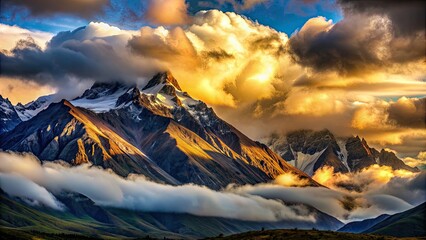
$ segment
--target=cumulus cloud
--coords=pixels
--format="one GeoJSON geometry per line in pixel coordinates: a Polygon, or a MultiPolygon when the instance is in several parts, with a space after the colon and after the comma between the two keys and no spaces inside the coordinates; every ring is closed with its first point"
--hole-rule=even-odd
{"type": "Polygon", "coordinates": [[[19,40],[28,38],[29,37],[33,39],[41,48],[45,48],[46,43],[53,37],[53,34],[51,33],[39,31],[32,31],[16,26],[12,26],[0,23],[0,42],[1,50],[10,50],[14,48],[19,40]]]}
{"type": "Polygon", "coordinates": [[[47,162],[41,163],[33,154],[19,154],[4,152],[0,152],[0,166],[1,188],[10,195],[38,201],[48,206],[58,209],[60,205],[51,193],[74,192],[87,196],[97,204],[102,205],[151,212],[187,213],[202,216],[209,216],[229,218],[253,221],[265,221],[296,220],[314,222],[316,218],[307,211],[303,214],[299,214],[303,206],[286,206],[282,201],[266,199],[258,196],[242,195],[229,192],[220,192],[212,190],[206,187],[190,184],[178,186],[167,185],[151,182],[141,175],[133,175],[123,178],[110,171],[87,165],[72,167],[62,162],[47,162]]]}
{"type": "Polygon", "coordinates": [[[401,156],[416,156],[422,146],[417,139],[426,140],[426,131],[421,117],[425,101],[418,97],[425,94],[426,84],[423,80],[426,66],[416,54],[423,53],[424,38],[395,36],[393,19],[383,15],[369,14],[364,18],[360,17],[364,12],[348,13],[342,21],[334,23],[321,17],[311,19],[289,40],[287,35],[234,13],[211,10],[197,12],[190,23],[169,27],[143,27],[137,31],[122,30],[104,23],[91,23],[86,27],[58,34],[51,39],[45,48],[30,39],[20,41],[11,51],[1,53],[1,77],[19,81],[32,82],[61,92],[62,97],[76,96],[95,81],[119,81],[142,85],[158,71],[171,70],[180,83],[184,91],[214,107],[218,114],[250,137],[260,139],[276,132],[281,134],[302,128],[329,129],[338,136],[357,134],[364,137],[371,143],[396,149],[401,156]]]}
{"type": "Polygon", "coordinates": [[[345,14],[344,18],[335,24],[323,17],[311,18],[290,40],[290,50],[295,60],[301,64],[319,71],[336,71],[342,74],[365,74],[374,70],[392,67],[396,64],[423,61],[425,49],[424,39],[425,3],[421,1],[407,1],[403,2],[393,1],[357,1],[343,0],[339,2],[345,14]]]}
{"type": "Polygon", "coordinates": [[[281,71],[281,67],[289,62],[289,58],[284,56],[284,47],[287,40],[287,36],[270,28],[251,21],[244,17],[231,12],[224,13],[216,10],[198,12],[193,18],[192,24],[185,27],[177,27],[170,29],[145,27],[129,41],[129,47],[137,54],[143,57],[149,57],[162,62],[180,81],[183,89],[188,89],[194,97],[201,98],[208,103],[212,104],[234,106],[238,102],[253,101],[253,97],[258,98],[269,95],[273,87],[272,82],[281,71]],[[258,93],[253,96],[254,90],[258,93]]]}
{"type": "Polygon", "coordinates": [[[386,15],[393,23],[394,32],[399,35],[416,34],[417,32],[425,30],[425,14],[426,2],[417,0],[409,1],[386,0],[366,1],[341,0],[336,1],[342,6],[345,13],[346,14],[360,13],[370,15],[386,15]]]}
{"type": "Polygon", "coordinates": [[[43,86],[47,85],[67,95],[62,97],[74,97],[83,91],[95,81],[105,82],[110,81],[120,81],[133,84],[145,81],[147,76],[152,75],[160,69],[156,63],[133,55],[127,47],[127,42],[134,32],[122,30],[104,23],[90,23],[88,26],[71,31],[59,33],[50,40],[45,49],[40,48],[32,38],[23,39],[19,40],[14,48],[9,52],[0,53],[2,76],[19,80],[32,81],[43,86]]]}
{"type": "Polygon", "coordinates": [[[54,15],[59,13],[76,15],[81,17],[88,18],[92,17],[98,14],[104,10],[104,8],[108,6],[110,1],[108,0],[68,0],[64,1],[48,0],[40,0],[36,1],[30,0],[2,0],[1,5],[2,9],[11,9],[17,11],[28,10],[31,15],[36,16],[43,16],[54,15]]]}
{"type": "Polygon", "coordinates": [[[187,12],[188,7],[184,0],[150,0],[147,9],[145,13],[145,18],[151,22],[158,25],[172,25],[185,24],[190,22],[190,18],[187,12]]]}
{"type": "Polygon", "coordinates": [[[302,28],[290,39],[289,44],[291,52],[295,60],[302,65],[310,67],[318,71],[336,71],[342,74],[364,74],[382,68],[390,67],[394,64],[404,63],[423,60],[425,48],[424,43],[424,33],[409,38],[395,37],[392,32],[393,26],[390,20],[381,16],[374,15],[367,17],[360,15],[349,15],[339,22],[335,24],[323,17],[319,17],[308,20],[302,28]]]}

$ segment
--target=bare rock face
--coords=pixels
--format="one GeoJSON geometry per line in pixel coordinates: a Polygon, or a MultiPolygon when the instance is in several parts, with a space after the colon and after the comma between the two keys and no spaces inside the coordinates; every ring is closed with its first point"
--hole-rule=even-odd
{"type": "Polygon", "coordinates": [[[327,130],[318,131],[306,130],[301,130],[289,133],[285,136],[272,136],[267,144],[282,157],[304,172],[311,176],[320,168],[326,166],[332,166],[335,172],[341,172],[358,171],[374,164],[389,166],[395,169],[403,169],[415,172],[419,170],[407,165],[393,153],[382,149],[380,152],[373,148],[369,148],[367,141],[358,137],[340,138],[335,138],[333,134],[327,130]]]}
{"type": "MultiPolygon", "coordinates": [[[[195,100],[182,90],[176,80],[169,72],[156,74],[144,88],[114,84],[96,84],[80,97],[70,102],[66,101],[51,105],[33,118],[19,125],[9,135],[1,135],[5,140],[0,143],[0,148],[18,151],[29,151],[44,160],[52,160],[61,159],[73,165],[88,163],[106,168],[110,168],[119,175],[126,176],[131,173],[140,173],[156,181],[172,184],[192,183],[205,185],[215,189],[220,189],[231,183],[240,184],[266,182],[285,172],[292,172],[310,180],[308,175],[293,167],[263,144],[253,141],[217,116],[211,108],[201,101],[195,100]]],[[[312,179],[312,185],[318,185],[312,179]]]]}
{"type": "Polygon", "coordinates": [[[4,98],[0,95],[0,134],[11,130],[14,128],[22,121],[18,115],[14,107],[9,100],[10,99],[4,98]]]}

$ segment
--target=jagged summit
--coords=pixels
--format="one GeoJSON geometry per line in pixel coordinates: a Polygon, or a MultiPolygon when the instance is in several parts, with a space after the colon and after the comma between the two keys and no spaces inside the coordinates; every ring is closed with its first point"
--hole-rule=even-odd
{"type": "Polygon", "coordinates": [[[325,129],[320,131],[306,130],[300,130],[288,133],[286,136],[274,136],[269,140],[268,145],[279,154],[282,158],[287,160],[293,165],[310,175],[314,175],[315,171],[324,166],[332,166],[336,172],[358,171],[366,167],[376,164],[390,166],[394,169],[403,169],[414,172],[419,170],[407,165],[393,153],[382,149],[380,152],[374,148],[370,147],[365,139],[358,136],[342,137],[335,137],[329,130],[325,129]]]}
{"type": "Polygon", "coordinates": [[[53,104],[33,118],[16,126],[9,135],[2,135],[6,140],[0,143],[0,148],[10,150],[31,152],[42,159],[47,160],[61,159],[75,165],[87,162],[110,169],[123,176],[132,173],[141,173],[156,181],[175,184],[192,183],[208,186],[215,189],[220,189],[231,183],[242,184],[253,184],[268,181],[285,172],[292,172],[310,180],[313,186],[319,185],[304,173],[290,165],[264,145],[250,139],[215,114],[214,110],[201,101],[192,98],[182,90],[170,72],[162,72],[154,76],[143,89],[118,83],[96,83],[81,96],[69,102],[64,101],[58,104],[53,104]]]}
{"type": "Polygon", "coordinates": [[[0,134],[11,130],[17,125],[21,122],[21,120],[18,115],[12,104],[9,100],[8,98],[3,98],[0,94],[0,134]]]}
{"type": "Polygon", "coordinates": [[[16,111],[18,114],[22,121],[26,121],[30,119],[36,115],[41,111],[45,109],[52,103],[54,99],[54,95],[52,94],[50,95],[42,96],[33,101],[30,102],[24,105],[20,103],[18,103],[15,107],[16,111]]]}
{"type": "Polygon", "coordinates": [[[182,90],[178,82],[174,77],[170,71],[164,71],[166,72],[162,72],[158,73],[152,77],[152,78],[148,83],[142,90],[146,90],[159,85],[168,85],[173,87],[180,91],[182,91],[182,90]]]}

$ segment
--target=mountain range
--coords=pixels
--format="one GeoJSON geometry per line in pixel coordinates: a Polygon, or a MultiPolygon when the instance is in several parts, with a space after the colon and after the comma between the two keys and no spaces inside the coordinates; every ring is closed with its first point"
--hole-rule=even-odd
{"type": "MultiPolygon", "coordinates": [[[[71,101],[63,100],[57,103],[53,103],[46,107],[46,97],[27,105],[18,105],[15,111],[11,108],[14,124],[18,122],[15,112],[25,117],[16,127],[1,135],[0,149],[21,152],[31,152],[41,159],[46,160],[61,159],[73,165],[89,163],[111,169],[121,176],[126,176],[130,173],[142,174],[153,180],[170,184],[194,183],[207,186],[213,189],[220,189],[231,183],[241,184],[266,182],[285,172],[293,172],[302,178],[311,179],[305,173],[292,166],[265,145],[252,140],[216,115],[214,111],[203,102],[194,99],[181,89],[176,79],[168,71],[156,75],[142,88],[115,83],[107,83],[95,84],[81,96],[71,101]],[[32,114],[39,111],[36,115],[32,114]]],[[[312,179],[312,185],[317,185],[312,179]]]]}
{"type": "Polygon", "coordinates": [[[345,173],[354,171],[358,171],[369,166],[376,164],[383,166],[389,166],[395,169],[402,169],[414,172],[418,172],[419,168],[414,168],[407,165],[393,153],[384,149],[378,150],[369,146],[366,140],[358,136],[342,137],[335,137],[329,130],[325,129],[321,131],[305,130],[300,130],[288,133],[284,136],[280,135],[272,135],[268,141],[267,145],[284,159],[285,159],[292,165],[311,176],[319,169],[325,166],[333,167],[335,172],[340,172],[345,173]]]}
{"type": "MultiPolygon", "coordinates": [[[[43,161],[63,160],[73,166],[87,163],[114,171],[118,175],[126,177],[130,174],[141,174],[152,181],[173,185],[191,184],[202,185],[215,190],[223,189],[230,184],[244,185],[270,182],[281,174],[290,172],[314,187],[322,187],[310,177],[322,166],[333,166],[336,172],[358,171],[373,164],[384,165],[415,172],[419,170],[408,166],[393,153],[369,147],[366,141],[358,137],[337,138],[328,130],[319,131],[303,130],[290,133],[285,136],[274,136],[265,144],[253,140],[216,115],[213,109],[200,100],[196,100],[183,90],[170,72],[162,72],[153,76],[145,86],[127,85],[119,82],[105,83],[96,83],[77,98],[55,102],[52,95],[41,97],[27,104],[12,105],[10,101],[0,96],[0,149],[18,152],[30,152],[43,161]]],[[[344,225],[337,219],[309,206],[310,211],[316,215],[317,220],[314,224],[301,221],[254,222],[211,217],[202,217],[185,214],[161,213],[145,213],[98,206],[85,196],[66,192],[54,196],[66,205],[67,212],[57,211],[44,207],[34,207],[19,199],[10,197],[2,192],[2,226],[52,232],[80,233],[96,236],[96,232],[102,232],[102,236],[135,237],[148,233],[154,236],[169,237],[203,237],[235,233],[263,228],[311,228],[335,230],[344,225]]]]}

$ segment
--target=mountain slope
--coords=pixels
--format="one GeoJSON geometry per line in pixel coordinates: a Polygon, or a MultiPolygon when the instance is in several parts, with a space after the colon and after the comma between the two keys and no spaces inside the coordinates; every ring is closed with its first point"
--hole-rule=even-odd
{"type": "Polygon", "coordinates": [[[142,173],[154,180],[173,184],[190,183],[205,185],[217,190],[231,183],[241,184],[266,182],[285,172],[291,171],[303,178],[310,179],[313,185],[318,185],[304,173],[289,164],[263,144],[253,141],[221,119],[204,103],[190,97],[187,93],[182,91],[176,79],[168,72],[156,74],[143,89],[133,86],[126,86],[118,83],[108,84],[96,84],[75,100],[52,104],[36,116],[18,125],[10,134],[1,136],[5,141],[0,142],[0,148],[7,150],[32,152],[41,159],[46,160],[62,159],[72,164],[90,163],[112,169],[120,175],[125,176],[130,173],[142,173]]]}
{"type": "Polygon", "coordinates": [[[345,232],[360,233],[372,227],[378,223],[384,220],[390,216],[391,215],[385,214],[383,214],[375,218],[362,220],[363,221],[356,221],[348,223],[338,230],[340,232],[345,232]]]}
{"type": "Polygon", "coordinates": [[[420,171],[416,168],[413,168],[407,165],[392,152],[387,151],[383,149],[380,152],[375,149],[370,147],[365,140],[358,137],[339,138],[335,138],[333,134],[327,130],[318,131],[308,130],[298,130],[287,134],[286,136],[273,136],[268,140],[268,145],[282,157],[299,169],[311,176],[320,168],[324,166],[332,166],[335,172],[340,172],[345,173],[351,171],[358,171],[366,167],[376,164],[392,167],[394,169],[402,169],[414,172],[420,171]]]}
{"type": "Polygon", "coordinates": [[[53,104],[36,116],[29,120],[21,123],[9,134],[0,136],[4,141],[0,142],[0,147],[7,150],[31,152],[37,156],[44,160],[53,160],[60,159],[74,165],[90,162],[95,165],[113,169],[118,174],[124,176],[131,172],[143,174],[149,178],[173,184],[178,184],[178,182],[162,170],[151,160],[138,149],[130,144],[114,132],[114,129],[106,123],[100,120],[96,115],[89,111],[72,106],[67,100],[62,102],[53,104]]]}
{"type": "Polygon", "coordinates": [[[4,98],[0,95],[0,134],[11,130],[17,126],[21,121],[15,109],[9,100],[4,98]]]}
{"type": "Polygon", "coordinates": [[[368,229],[363,232],[365,233],[370,233],[400,237],[426,237],[426,203],[423,203],[418,206],[406,211],[392,215],[368,229]]]}

